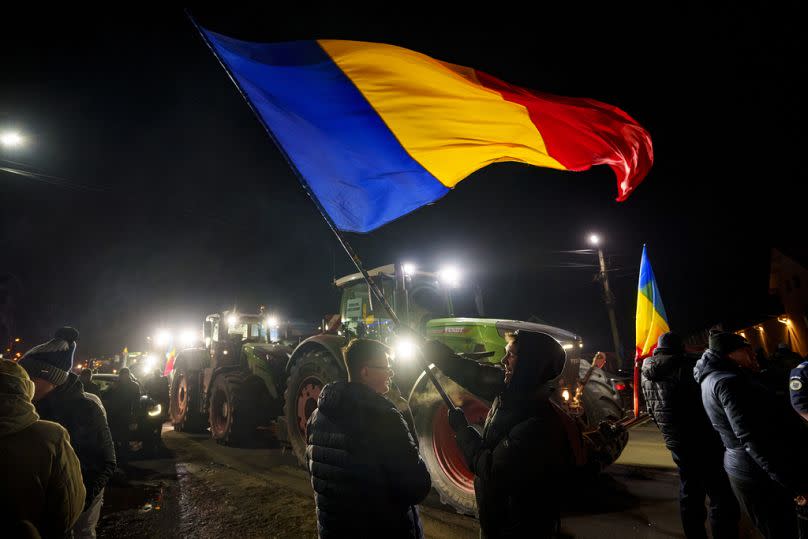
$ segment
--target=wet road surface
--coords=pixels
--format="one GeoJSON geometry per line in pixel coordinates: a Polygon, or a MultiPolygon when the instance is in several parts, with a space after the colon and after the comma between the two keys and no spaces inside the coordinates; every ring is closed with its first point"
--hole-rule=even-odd
{"type": "MultiPolygon", "coordinates": [[[[162,435],[167,448],[166,458],[132,461],[126,482],[117,481],[108,488],[98,530],[99,537],[194,537],[207,538],[230,537],[316,537],[316,520],[309,478],[289,450],[260,447],[248,449],[227,447],[216,444],[208,436],[179,433],[167,428],[162,435]]],[[[606,536],[648,538],[684,537],[678,517],[678,481],[673,465],[654,426],[650,425],[632,432],[628,448],[619,461],[593,482],[580,486],[575,500],[570,500],[562,517],[562,531],[570,537],[597,538],[606,536]]],[[[441,503],[434,491],[421,507],[426,537],[440,538],[475,538],[479,536],[478,524],[474,518],[458,514],[441,503]]],[[[743,537],[757,537],[747,530],[743,537]]]]}

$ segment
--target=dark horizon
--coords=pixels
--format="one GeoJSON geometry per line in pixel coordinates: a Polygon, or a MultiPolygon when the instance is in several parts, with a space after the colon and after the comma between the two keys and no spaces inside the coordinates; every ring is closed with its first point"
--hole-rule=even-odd
{"type": "MultiPolygon", "coordinates": [[[[304,17],[249,10],[227,13],[193,10],[201,25],[226,35],[260,41],[326,38],[378,41],[403,46],[449,62],[478,68],[512,83],[559,95],[591,97],[620,107],[648,129],[654,142],[655,164],[645,182],[625,202],[617,204],[614,175],[604,166],[578,174],[507,163],[477,171],[441,200],[366,235],[347,235],[369,268],[405,259],[431,268],[453,261],[483,286],[487,315],[525,320],[532,316],[583,335],[587,353],[612,348],[607,313],[600,296],[595,255],[564,253],[585,248],[590,231],[604,236],[624,349],[634,346],[633,312],[642,244],[646,244],[672,328],[686,334],[717,324],[779,313],[768,313],[768,264],[772,246],[804,246],[800,224],[804,212],[797,190],[806,138],[797,72],[805,42],[794,12],[733,7],[712,13],[677,10],[625,14],[612,11],[554,19],[565,23],[492,20],[411,22],[320,11],[304,17]]],[[[29,136],[32,144],[14,153],[0,148],[1,166],[34,169],[54,177],[48,183],[0,171],[0,274],[13,274],[16,331],[29,346],[46,340],[63,324],[80,330],[79,357],[116,353],[126,345],[133,351],[157,326],[199,326],[205,314],[236,305],[249,311],[264,303],[285,316],[314,320],[339,308],[330,279],[355,271],[281,155],[180,8],[113,16],[71,10],[15,16],[1,39],[4,70],[0,92],[0,129],[15,127],[29,136]]]]}

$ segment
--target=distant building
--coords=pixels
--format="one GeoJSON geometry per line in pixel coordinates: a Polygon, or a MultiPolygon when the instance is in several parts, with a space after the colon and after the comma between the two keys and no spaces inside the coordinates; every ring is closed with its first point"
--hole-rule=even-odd
{"type": "MultiPolygon", "coordinates": [[[[773,248],[771,254],[769,281],[770,306],[767,313],[740,313],[740,317],[746,316],[745,322],[737,322],[741,317],[731,323],[719,325],[721,329],[735,332],[745,337],[755,349],[762,348],[768,356],[776,350],[778,343],[786,343],[794,351],[805,357],[808,351],[808,249],[795,249],[773,248]]],[[[709,328],[688,337],[687,342],[693,348],[706,347],[709,328]]]]}

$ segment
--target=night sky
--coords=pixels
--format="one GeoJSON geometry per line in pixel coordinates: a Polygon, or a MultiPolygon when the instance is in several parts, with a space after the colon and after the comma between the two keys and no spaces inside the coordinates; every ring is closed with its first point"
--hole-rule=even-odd
{"type": "MultiPolygon", "coordinates": [[[[375,41],[404,46],[448,62],[475,67],[512,83],[555,94],[596,98],[624,109],[652,133],[656,163],[645,181],[625,203],[617,203],[614,175],[605,165],[581,174],[500,163],[471,175],[444,199],[367,235],[347,235],[369,267],[406,259],[428,269],[452,261],[483,287],[487,315],[520,319],[531,317],[581,333],[588,351],[611,347],[608,319],[595,276],[596,255],[565,252],[587,248],[587,233],[598,232],[604,237],[624,345],[631,350],[639,259],[646,242],[672,328],[684,333],[767,314],[768,264],[772,246],[805,246],[804,177],[805,134],[804,89],[796,85],[805,70],[805,37],[797,13],[767,7],[728,11],[674,10],[618,12],[545,12],[539,3],[537,16],[486,11],[441,18],[418,7],[389,4],[374,15],[341,4],[330,13],[310,4],[298,13],[192,10],[203,26],[237,38],[260,41],[325,38],[375,41]]],[[[263,304],[284,315],[314,320],[339,308],[332,278],[354,270],[285,161],[180,8],[104,15],[89,11],[5,13],[0,42],[0,129],[17,128],[30,138],[25,149],[0,149],[1,167],[35,170],[53,177],[35,179],[0,171],[0,275],[11,274],[16,330],[30,345],[46,340],[62,324],[81,330],[80,356],[114,353],[125,345],[136,350],[157,326],[199,325],[205,314],[235,305],[248,312],[263,304]]]]}

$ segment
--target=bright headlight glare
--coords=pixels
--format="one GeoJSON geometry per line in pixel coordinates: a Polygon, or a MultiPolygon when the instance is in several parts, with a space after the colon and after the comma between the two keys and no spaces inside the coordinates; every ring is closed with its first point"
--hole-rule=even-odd
{"type": "Polygon", "coordinates": [[[452,266],[448,266],[441,269],[438,273],[439,279],[444,285],[452,287],[456,287],[460,285],[461,275],[460,271],[456,267],[452,266]]]}
{"type": "Polygon", "coordinates": [[[147,413],[151,417],[155,417],[160,415],[162,411],[161,403],[160,405],[159,403],[147,413]]]}
{"type": "Polygon", "coordinates": [[[418,348],[414,340],[408,337],[398,337],[394,344],[394,354],[396,360],[410,361],[415,358],[418,348]]]}
{"type": "Polygon", "coordinates": [[[268,316],[265,322],[267,328],[276,328],[279,326],[279,322],[277,317],[275,316],[268,316]]]}
{"type": "Polygon", "coordinates": [[[189,347],[193,345],[197,342],[199,336],[198,332],[189,328],[185,328],[182,332],[180,336],[180,340],[181,344],[185,347],[189,347]]]}
{"type": "Polygon", "coordinates": [[[157,346],[161,347],[166,346],[171,342],[172,338],[171,332],[166,329],[159,329],[155,334],[154,341],[157,346]]]}
{"type": "Polygon", "coordinates": [[[575,346],[571,343],[566,343],[562,345],[562,348],[565,350],[569,350],[573,348],[575,346]]]}
{"type": "Polygon", "coordinates": [[[569,401],[570,397],[570,393],[568,389],[564,389],[561,394],[562,397],[564,401],[569,401]]]}
{"type": "Polygon", "coordinates": [[[236,314],[232,314],[227,317],[227,321],[229,326],[234,326],[238,323],[239,319],[237,315],[236,314]]]}

